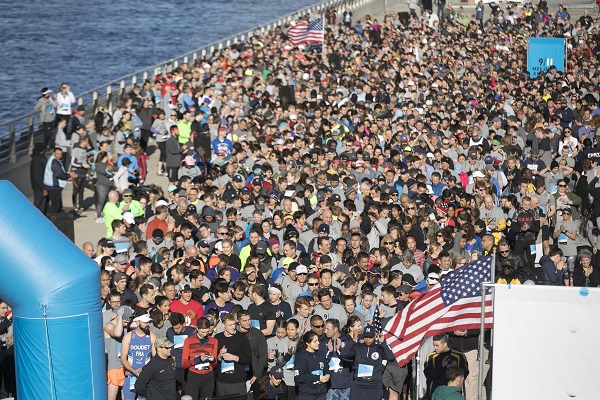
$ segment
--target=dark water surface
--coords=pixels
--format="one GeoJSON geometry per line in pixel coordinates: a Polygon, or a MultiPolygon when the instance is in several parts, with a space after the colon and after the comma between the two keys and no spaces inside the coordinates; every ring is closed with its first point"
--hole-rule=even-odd
{"type": "Polygon", "coordinates": [[[75,96],[113,80],[261,24],[269,22],[293,11],[320,2],[319,0],[230,0],[164,1],[154,0],[102,1],[46,0],[12,1],[0,0],[0,124],[32,111],[41,88],[46,86],[56,92],[61,82],[68,82],[75,96]]]}

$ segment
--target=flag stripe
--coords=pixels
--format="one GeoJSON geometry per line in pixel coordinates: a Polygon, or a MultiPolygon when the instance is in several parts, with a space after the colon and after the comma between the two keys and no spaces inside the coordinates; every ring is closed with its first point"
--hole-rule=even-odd
{"type": "MultiPolygon", "coordinates": [[[[427,292],[421,295],[399,314],[395,315],[388,323],[384,330],[384,336],[395,356],[400,366],[405,365],[415,354],[425,336],[431,336],[454,330],[465,329],[479,329],[481,324],[481,283],[491,281],[492,256],[488,256],[468,264],[461,268],[452,272],[427,292]]],[[[485,293],[484,327],[492,327],[493,318],[492,295],[485,293]]]]}
{"type": "Polygon", "coordinates": [[[291,43],[295,45],[305,42],[323,42],[324,30],[324,23],[323,18],[312,21],[305,21],[297,24],[293,26],[288,29],[287,35],[291,43]]]}

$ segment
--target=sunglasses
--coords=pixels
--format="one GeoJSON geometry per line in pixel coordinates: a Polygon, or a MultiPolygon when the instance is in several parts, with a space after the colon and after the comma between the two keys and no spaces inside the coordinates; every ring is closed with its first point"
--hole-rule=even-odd
{"type": "Polygon", "coordinates": [[[123,197],[132,197],[132,195],[123,195],[123,197]]]}
{"type": "Polygon", "coordinates": [[[307,275],[307,273],[298,273],[300,274],[296,274],[299,275],[307,275]]]}
{"type": "Polygon", "coordinates": [[[387,242],[383,242],[384,245],[389,245],[394,243],[395,242],[388,241],[387,242]]]}
{"type": "Polygon", "coordinates": [[[316,283],[308,283],[308,286],[317,286],[320,284],[316,283]]]}
{"type": "Polygon", "coordinates": [[[313,328],[319,329],[324,327],[324,325],[312,325],[313,328]]]}
{"type": "Polygon", "coordinates": [[[416,210],[416,208],[414,207],[408,207],[408,210],[416,210]]]}
{"type": "Polygon", "coordinates": [[[565,187],[568,185],[563,184],[559,184],[558,187],[565,187]]]}
{"type": "Polygon", "coordinates": [[[505,251],[500,251],[501,254],[505,254],[510,252],[510,250],[503,250],[505,251]]]}

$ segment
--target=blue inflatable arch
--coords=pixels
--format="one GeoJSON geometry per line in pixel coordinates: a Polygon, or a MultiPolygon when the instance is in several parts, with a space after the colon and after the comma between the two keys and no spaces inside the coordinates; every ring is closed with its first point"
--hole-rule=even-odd
{"type": "Polygon", "coordinates": [[[18,397],[24,400],[38,399],[43,400],[84,399],[103,400],[107,398],[102,318],[99,296],[100,290],[99,267],[69,240],[8,181],[0,181],[0,231],[2,235],[0,242],[0,262],[2,274],[0,281],[0,297],[12,307],[14,328],[18,397]]]}

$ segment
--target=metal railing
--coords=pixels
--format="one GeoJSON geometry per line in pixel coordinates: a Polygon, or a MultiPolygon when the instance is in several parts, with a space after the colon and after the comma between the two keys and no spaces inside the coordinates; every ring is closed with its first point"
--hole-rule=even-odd
{"type": "MultiPolygon", "coordinates": [[[[164,73],[171,72],[180,65],[192,63],[210,56],[217,51],[237,43],[246,41],[253,37],[283,26],[314,9],[321,11],[332,7],[336,9],[338,16],[347,7],[353,10],[378,0],[329,0],[322,3],[306,7],[295,11],[280,18],[212,43],[174,58],[135,72],[78,95],[76,99],[77,105],[86,105],[86,118],[95,115],[98,106],[106,106],[111,112],[121,98],[137,83],[164,73]]],[[[7,163],[16,163],[21,157],[31,154],[35,141],[40,140],[39,121],[39,113],[33,112],[7,122],[0,124],[0,166],[7,163]]]]}

